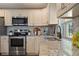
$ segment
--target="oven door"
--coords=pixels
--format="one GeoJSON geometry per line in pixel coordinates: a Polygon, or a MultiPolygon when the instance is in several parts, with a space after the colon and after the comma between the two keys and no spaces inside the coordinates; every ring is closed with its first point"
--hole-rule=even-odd
{"type": "Polygon", "coordinates": [[[24,42],[23,38],[13,38],[11,39],[10,40],[10,46],[13,47],[23,47],[25,45],[23,44],[24,42]]]}
{"type": "Polygon", "coordinates": [[[11,37],[9,43],[10,43],[9,47],[10,45],[9,49],[10,55],[25,55],[25,37],[11,37]]]}

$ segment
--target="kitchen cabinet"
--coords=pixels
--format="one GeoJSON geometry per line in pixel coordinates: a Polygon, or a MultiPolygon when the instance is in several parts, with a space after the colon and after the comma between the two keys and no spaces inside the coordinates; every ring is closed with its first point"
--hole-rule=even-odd
{"type": "Polygon", "coordinates": [[[0,13],[3,17],[4,14],[5,18],[5,26],[12,26],[12,17],[15,16],[24,17],[28,17],[28,25],[31,26],[39,26],[48,25],[48,7],[47,7],[43,9],[5,9],[0,11],[3,13],[0,13]]]}
{"type": "Polygon", "coordinates": [[[41,11],[39,10],[30,10],[29,13],[28,21],[28,25],[33,26],[40,26],[41,24],[41,11]]]}
{"type": "Polygon", "coordinates": [[[12,26],[12,17],[19,16],[20,17],[24,17],[25,16],[26,18],[25,14],[25,10],[13,9],[5,9],[5,26],[12,26]]]}
{"type": "Polygon", "coordinates": [[[35,38],[35,54],[38,55],[39,55],[40,45],[41,37],[37,36],[35,38]]]}
{"type": "Polygon", "coordinates": [[[27,11],[20,9],[10,9],[12,16],[16,16],[23,17],[25,16],[26,17],[25,13],[27,12],[27,11]]]}
{"type": "Polygon", "coordinates": [[[0,9],[0,17],[4,17],[4,9],[0,9]]]}
{"type": "Polygon", "coordinates": [[[35,55],[39,55],[40,43],[41,38],[38,36],[28,36],[27,39],[27,49],[26,50],[27,54],[35,55]]]}
{"type": "Polygon", "coordinates": [[[35,44],[34,46],[35,42],[35,39],[33,37],[29,37],[28,35],[27,40],[26,48],[27,46],[26,50],[27,54],[34,54],[35,52],[34,53],[35,49],[35,44]]]}
{"type": "Polygon", "coordinates": [[[9,37],[7,36],[1,36],[1,40],[0,38],[1,44],[1,54],[4,55],[8,55],[9,53],[9,37]]]}
{"type": "Polygon", "coordinates": [[[12,26],[12,17],[15,16],[24,17],[28,17],[28,25],[31,26],[39,26],[48,25],[48,8],[43,8],[45,9],[7,9],[1,10],[5,12],[3,14],[5,17],[5,26],[12,26]]]}
{"type": "Polygon", "coordinates": [[[5,26],[12,26],[12,13],[11,12],[13,11],[9,10],[5,10],[5,26]]]}
{"type": "Polygon", "coordinates": [[[48,25],[48,8],[43,8],[45,9],[36,9],[38,10],[34,9],[35,10],[29,10],[29,14],[28,12],[29,15],[28,17],[29,21],[28,19],[28,24],[32,26],[41,26],[48,25]]]}
{"type": "Polygon", "coordinates": [[[56,3],[52,3],[54,4],[49,4],[49,24],[58,24],[57,13],[56,7],[56,3]]]}

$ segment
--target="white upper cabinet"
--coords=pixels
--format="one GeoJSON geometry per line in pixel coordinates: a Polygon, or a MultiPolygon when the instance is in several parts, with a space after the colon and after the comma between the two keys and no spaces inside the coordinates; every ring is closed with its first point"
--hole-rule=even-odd
{"type": "Polygon", "coordinates": [[[5,26],[11,26],[12,24],[11,18],[12,20],[11,11],[10,10],[0,9],[0,17],[4,17],[5,22],[5,26]]]}
{"type": "Polygon", "coordinates": [[[27,16],[23,13],[25,13],[25,10],[19,9],[11,9],[12,13],[11,11],[12,15],[13,16],[17,16],[24,17],[27,16]]]}
{"type": "Polygon", "coordinates": [[[5,26],[12,26],[12,17],[15,16],[24,17],[28,17],[28,25],[31,26],[39,26],[48,25],[48,7],[47,7],[43,9],[3,9],[5,10],[1,9],[0,10],[0,14],[1,18],[3,15],[5,18],[5,26]]]}
{"type": "Polygon", "coordinates": [[[48,7],[47,7],[42,10],[41,11],[41,21],[42,25],[48,25],[49,19],[48,18],[49,14],[48,7]]]}
{"type": "Polygon", "coordinates": [[[27,19],[29,19],[29,25],[35,26],[39,26],[41,23],[41,15],[40,10],[32,10],[34,11],[29,11],[31,12],[29,16],[31,16],[27,19]]]}
{"type": "Polygon", "coordinates": [[[4,10],[2,9],[0,9],[0,17],[4,17],[4,10]]]}
{"type": "Polygon", "coordinates": [[[56,10],[56,3],[51,3],[53,4],[49,4],[49,24],[57,24],[58,23],[56,10]]]}
{"type": "Polygon", "coordinates": [[[5,26],[12,26],[12,17],[15,16],[13,17],[17,16],[22,17],[26,16],[24,13],[26,12],[24,10],[14,9],[5,9],[5,26]]]}
{"type": "Polygon", "coordinates": [[[12,24],[12,13],[11,12],[13,11],[9,10],[5,10],[5,26],[11,26],[12,24]]]}
{"type": "Polygon", "coordinates": [[[47,8],[43,9],[36,9],[38,10],[34,9],[28,10],[28,12],[26,12],[26,14],[28,17],[28,25],[33,26],[41,26],[49,24],[48,23],[48,16],[47,12],[48,12],[47,8]]]}

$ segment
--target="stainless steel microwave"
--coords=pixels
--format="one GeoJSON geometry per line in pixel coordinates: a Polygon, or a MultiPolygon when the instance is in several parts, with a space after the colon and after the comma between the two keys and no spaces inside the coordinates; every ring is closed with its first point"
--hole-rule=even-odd
{"type": "Polygon", "coordinates": [[[12,24],[15,25],[28,25],[28,17],[12,17],[12,24]]]}

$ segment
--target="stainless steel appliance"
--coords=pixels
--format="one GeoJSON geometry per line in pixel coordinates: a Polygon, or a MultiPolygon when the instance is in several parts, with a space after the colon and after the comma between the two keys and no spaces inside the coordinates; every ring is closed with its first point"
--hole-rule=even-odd
{"type": "Polygon", "coordinates": [[[18,29],[16,26],[17,29],[14,28],[12,31],[12,29],[8,31],[9,37],[9,55],[16,56],[22,56],[26,55],[26,37],[28,34],[28,30],[24,28],[19,27],[18,29]]]}
{"type": "Polygon", "coordinates": [[[12,17],[12,24],[15,25],[28,25],[28,17],[12,17]]]}
{"type": "Polygon", "coordinates": [[[10,55],[17,56],[15,55],[19,56],[26,55],[26,37],[24,36],[10,36],[9,45],[9,55],[10,55]]]}

